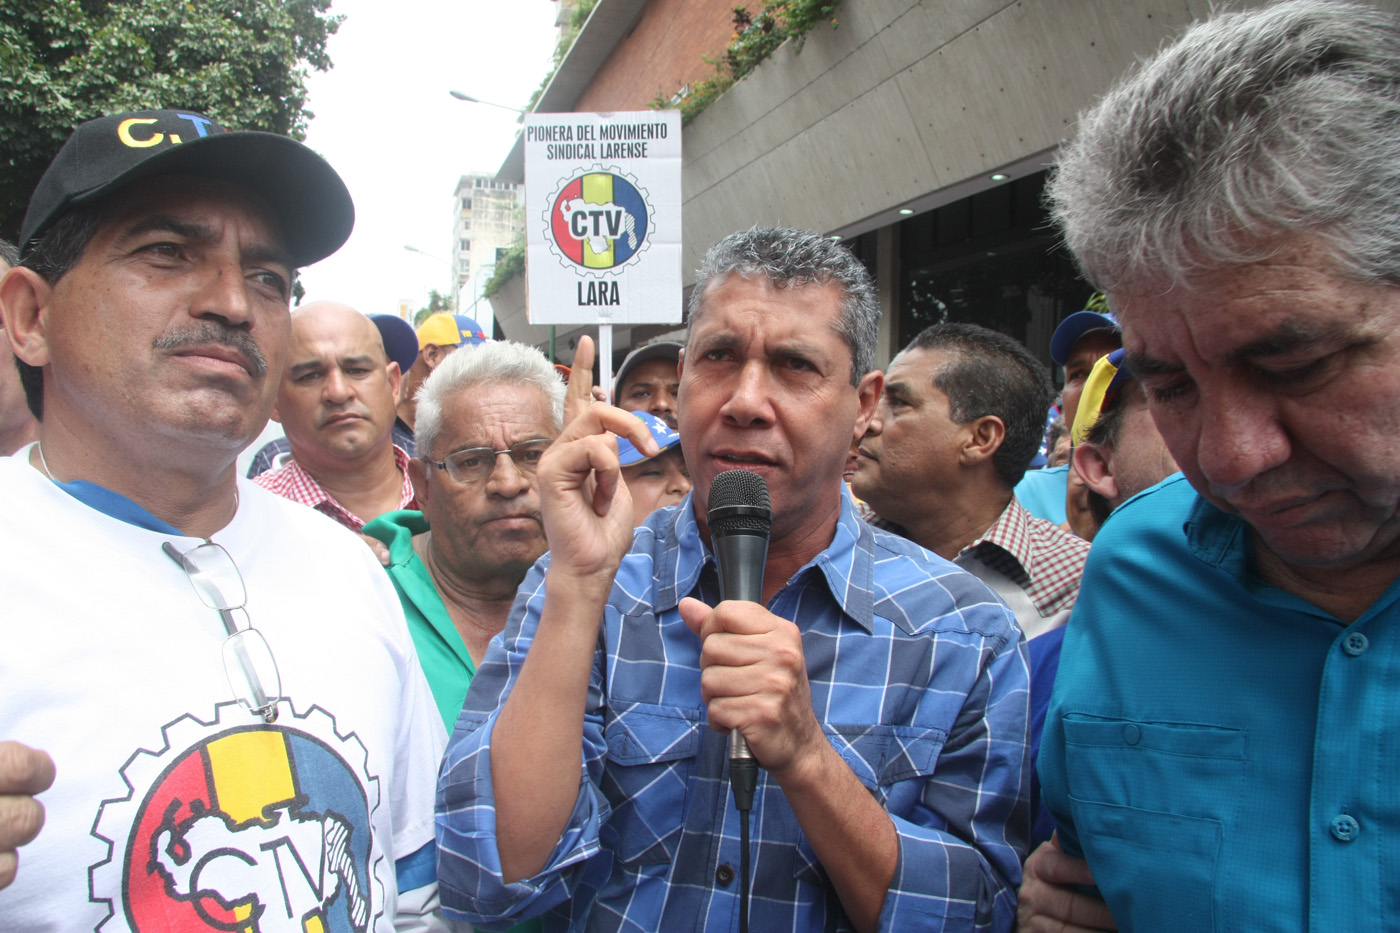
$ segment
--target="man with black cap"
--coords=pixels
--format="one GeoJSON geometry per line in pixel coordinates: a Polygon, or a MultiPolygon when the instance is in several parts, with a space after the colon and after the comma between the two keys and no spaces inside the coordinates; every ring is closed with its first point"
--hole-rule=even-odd
{"type": "MultiPolygon", "coordinates": [[[[0,456],[6,456],[35,441],[38,436],[38,423],[27,405],[11,351],[0,326],[0,456]]],[[[0,239],[0,277],[18,262],[18,251],[12,244],[0,239]]]]}
{"type": "Polygon", "coordinates": [[[418,326],[416,334],[417,346],[416,359],[410,367],[404,370],[404,377],[398,409],[398,422],[412,432],[416,426],[416,397],[423,383],[445,360],[450,354],[463,347],[480,345],[489,339],[479,323],[467,316],[438,312],[428,317],[418,326]]]}
{"type": "Polygon", "coordinates": [[[21,264],[0,279],[0,318],[20,362],[28,401],[41,417],[39,441],[0,462],[0,492],[11,531],[0,544],[0,579],[10,643],[0,655],[0,718],[6,739],[47,750],[58,775],[42,798],[49,818],[0,901],[6,929],[292,928],[381,931],[437,925],[431,787],[444,737],[394,594],[363,544],[310,513],[238,479],[234,458],[267,421],[287,351],[289,299],[296,269],[338,249],[354,224],[350,194],[332,168],[302,144],[272,134],[225,131],[206,117],[182,111],[145,111],[101,118],[79,126],[38,183],[21,228],[21,264]]]}

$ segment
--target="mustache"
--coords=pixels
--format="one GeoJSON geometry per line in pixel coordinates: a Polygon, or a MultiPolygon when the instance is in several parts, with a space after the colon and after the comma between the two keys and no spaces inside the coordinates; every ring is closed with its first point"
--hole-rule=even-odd
{"type": "Polygon", "coordinates": [[[159,336],[152,344],[155,349],[168,351],[213,345],[225,346],[235,350],[243,357],[251,373],[258,378],[267,374],[267,362],[260,349],[246,331],[213,320],[204,320],[187,329],[159,336]]]}

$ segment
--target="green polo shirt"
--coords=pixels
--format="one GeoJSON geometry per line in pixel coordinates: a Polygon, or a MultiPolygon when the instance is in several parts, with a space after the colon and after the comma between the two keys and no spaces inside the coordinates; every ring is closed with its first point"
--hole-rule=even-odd
{"type": "MultiPolygon", "coordinates": [[[[414,549],[411,538],[430,529],[420,511],[402,510],[384,513],[365,525],[362,533],[385,543],[389,548],[391,563],[386,569],[399,597],[421,665],[448,732],[452,732],[476,669],[464,642],[450,617],[427,568],[414,549]]],[[[511,927],[506,933],[539,933],[542,924],[536,918],[511,927]]]]}
{"type": "Polygon", "coordinates": [[[392,562],[386,569],[398,594],[421,665],[448,732],[452,732],[476,669],[465,644],[451,619],[428,570],[415,551],[411,538],[430,529],[421,512],[404,510],[384,513],[365,525],[364,534],[379,540],[388,546],[392,562]]]}

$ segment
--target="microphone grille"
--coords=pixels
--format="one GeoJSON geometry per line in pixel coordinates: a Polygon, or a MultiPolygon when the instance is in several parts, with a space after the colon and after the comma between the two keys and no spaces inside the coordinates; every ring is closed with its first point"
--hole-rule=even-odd
{"type": "Polygon", "coordinates": [[[711,485],[708,503],[711,531],[723,534],[737,531],[766,534],[771,522],[771,502],[766,482],[761,475],[745,470],[728,470],[717,475],[711,485]]]}

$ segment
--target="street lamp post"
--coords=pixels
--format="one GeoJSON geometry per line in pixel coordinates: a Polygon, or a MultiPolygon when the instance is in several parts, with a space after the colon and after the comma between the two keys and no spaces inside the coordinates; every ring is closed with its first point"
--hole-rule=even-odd
{"type": "Polygon", "coordinates": [[[527,110],[523,108],[517,108],[506,105],[483,100],[456,89],[449,91],[451,96],[458,100],[490,106],[511,111],[518,114],[523,114],[527,110]]]}

